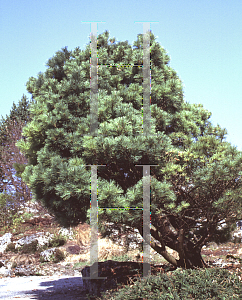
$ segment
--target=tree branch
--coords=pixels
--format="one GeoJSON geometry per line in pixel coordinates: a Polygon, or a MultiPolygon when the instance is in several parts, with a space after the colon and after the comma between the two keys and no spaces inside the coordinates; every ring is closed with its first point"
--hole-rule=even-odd
{"type": "MultiPolygon", "coordinates": [[[[161,255],[170,263],[174,266],[177,267],[178,263],[178,261],[171,255],[166,251],[166,246],[161,234],[151,223],[151,229],[150,234],[151,232],[152,237],[160,242],[162,246],[160,247],[155,241],[151,241],[150,244],[150,245],[155,251],[161,255]]],[[[138,228],[139,231],[144,240],[147,242],[143,236],[142,229],[142,227],[138,228]]]]}

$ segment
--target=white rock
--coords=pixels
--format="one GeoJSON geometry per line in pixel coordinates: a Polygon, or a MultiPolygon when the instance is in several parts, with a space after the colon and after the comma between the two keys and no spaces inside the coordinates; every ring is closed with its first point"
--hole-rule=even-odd
{"type": "Polygon", "coordinates": [[[11,239],[12,235],[11,233],[6,233],[1,237],[0,238],[0,252],[4,253],[3,252],[5,251],[8,244],[11,243],[11,239]]]}
{"type": "Polygon", "coordinates": [[[47,244],[48,244],[48,243],[54,236],[54,234],[50,234],[48,231],[46,234],[41,233],[43,234],[41,235],[37,238],[39,247],[43,246],[47,244]]]}
{"type": "Polygon", "coordinates": [[[23,245],[26,244],[28,244],[35,240],[39,241],[38,242],[38,248],[47,244],[49,243],[50,239],[54,237],[54,235],[49,233],[49,232],[46,233],[40,232],[37,233],[30,236],[24,237],[18,240],[16,243],[15,247],[18,248],[23,245]]]}
{"type": "Polygon", "coordinates": [[[40,255],[46,262],[51,261],[50,257],[55,253],[56,248],[54,247],[55,248],[51,248],[41,252],[40,255]]]}
{"type": "Polygon", "coordinates": [[[219,259],[215,262],[214,263],[214,264],[222,268],[228,264],[226,263],[221,259],[219,259]]]}
{"type": "Polygon", "coordinates": [[[11,271],[5,267],[4,266],[0,268],[0,275],[4,277],[7,277],[11,275],[11,271]]]}
{"type": "Polygon", "coordinates": [[[11,270],[12,266],[12,263],[10,262],[8,262],[6,266],[7,269],[10,270],[11,270]]]}
{"type": "Polygon", "coordinates": [[[232,235],[234,239],[236,237],[241,239],[242,242],[242,230],[239,229],[239,230],[234,231],[232,235]]]}
{"type": "Polygon", "coordinates": [[[72,240],[74,239],[73,235],[74,235],[72,230],[70,227],[69,231],[67,228],[62,228],[59,230],[59,234],[60,234],[67,237],[68,239],[72,240]]]}

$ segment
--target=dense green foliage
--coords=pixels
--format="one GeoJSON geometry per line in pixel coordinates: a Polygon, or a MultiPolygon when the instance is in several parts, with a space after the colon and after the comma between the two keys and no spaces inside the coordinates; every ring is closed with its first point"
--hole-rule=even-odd
{"type": "Polygon", "coordinates": [[[161,242],[161,247],[153,239],[151,246],[174,265],[193,266],[203,266],[200,254],[201,247],[212,238],[220,221],[225,220],[230,224],[241,218],[241,169],[242,157],[240,152],[225,141],[226,130],[212,125],[209,119],[211,114],[200,105],[189,104],[183,100],[183,90],[182,83],[177,74],[169,65],[169,58],[166,52],[155,40],[154,34],[150,33],[151,88],[151,125],[150,136],[142,133],[142,87],[143,77],[142,68],[136,65],[142,65],[143,53],[143,37],[140,33],[132,48],[127,42],[110,41],[108,31],[98,36],[98,136],[90,135],[90,44],[83,50],[77,49],[70,51],[64,48],[48,61],[46,71],[39,74],[37,78],[31,77],[26,85],[34,100],[30,107],[32,119],[23,130],[24,139],[17,144],[28,159],[28,165],[22,174],[23,180],[28,184],[36,199],[44,204],[57,218],[61,225],[66,226],[89,221],[90,213],[90,164],[106,165],[98,168],[98,206],[104,209],[99,210],[99,230],[106,231],[102,226],[105,221],[128,225],[142,232],[143,180],[143,169],[135,165],[158,165],[151,168],[151,237],[161,242]],[[165,251],[165,245],[179,252],[180,258],[179,263],[165,251]],[[123,209],[106,209],[115,207],[123,207],[123,209]]]}
{"type": "Polygon", "coordinates": [[[158,276],[151,276],[135,282],[133,286],[128,286],[121,289],[117,292],[103,294],[101,299],[118,300],[144,299],[155,300],[166,300],[170,299],[179,300],[187,299],[206,300],[224,300],[241,299],[242,291],[242,284],[240,279],[236,274],[232,274],[227,270],[216,268],[201,270],[182,270],[178,269],[170,274],[162,274],[158,276]]]}

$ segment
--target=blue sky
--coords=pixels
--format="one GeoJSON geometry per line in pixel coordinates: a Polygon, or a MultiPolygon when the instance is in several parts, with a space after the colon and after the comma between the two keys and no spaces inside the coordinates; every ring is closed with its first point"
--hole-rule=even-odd
{"type": "Polygon", "coordinates": [[[206,109],[212,112],[212,122],[228,130],[227,140],[242,150],[241,130],[242,126],[242,99],[241,80],[242,58],[241,54],[242,44],[242,17],[242,1],[208,0],[173,0],[165,1],[161,0],[105,1],[85,1],[69,0],[61,1],[53,0],[49,1],[45,0],[0,0],[0,38],[1,42],[0,55],[1,70],[0,75],[0,117],[8,115],[14,101],[17,105],[23,94],[30,98],[25,85],[31,75],[36,77],[39,71],[44,72],[46,68],[45,63],[57,51],[66,46],[71,50],[78,46],[83,49],[89,41],[90,24],[82,21],[103,21],[98,26],[98,34],[108,30],[111,37],[115,37],[119,41],[128,40],[131,45],[136,38],[138,33],[143,33],[143,24],[138,22],[149,21],[158,23],[151,23],[150,28],[159,42],[167,51],[171,58],[170,64],[177,72],[184,84],[185,100],[191,103],[202,103],[206,109]]]}

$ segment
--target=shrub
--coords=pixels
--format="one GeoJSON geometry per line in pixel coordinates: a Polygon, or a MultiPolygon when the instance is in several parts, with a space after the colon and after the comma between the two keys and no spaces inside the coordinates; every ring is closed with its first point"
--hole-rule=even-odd
{"type": "Polygon", "coordinates": [[[39,260],[41,264],[42,263],[47,263],[44,258],[45,257],[40,256],[39,260]]]}
{"type": "Polygon", "coordinates": [[[21,232],[21,224],[24,220],[23,216],[18,213],[15,213],[17,214],[13,215],[12,220],[12,224],[11,228],[12,232],[21,232]]]}
{"type": "Polygon", "coordinates": [[[36,240],[32,241],[32,242],[28,244],[24,244],[21,248],[21,252],[25,254],[31,253],[35,253],[37,250],[38,241],[36,240]]]}
{"type": "Polygon", "coordinates": [[[64,255],[63,251],[62,251],[58,249],[56,249],[53,261],[55,263],[57,263],[65,259],[65,255],[64,255]]]}
{"type": "Polygon", "coordinates": [[[11,194],[8,194],[5,192],[1,193],[0,194],[0,227],[5,227],[5,226],[9,227],[12,225],[13,225],[14,216],[17,212],[17,208],[15,204],[15,200],[11,194]]]}
{"type": "Polygon", "coordinates": [[[63,246],[66,242],[66,237],[65,237],[61,235],[56,235],[58,236],[54,236],[49,242],[48,246],[52,248],[52,247],[56,247],[63,246]]]}
{"type": "Polygon", "coordinates": [[[178,300],[183,299],[211,300],[226,299],[241,299],[242,291],[242,283],[237,275],[231,273],[225,269],[215,268],[209,269],[183,270],[180,269],[157,276],[150,276],[135,282],[133,286],[127,286],[117,291],[112,291],[105,293],[107,294],[102,293],[102,298],[98,299],[121,300],[134,299],[139,300],[148,299],[161,300],[174,299],[178,300]]]}
{"type": "Polygon", "coordinates": [[[24,220],[28,220],[32,218],[34,215],[34,213],[31,213],[25,212],[23,215],[24,220]]]}
{"type": "Polygon", "coordinates": [[[15,253],[19,251],[16,249],[15,248],[15,244],[13,243],[9,243],[11,244],[8,244],[6,248],[6,252],[10,251],[11,252],[15,252],[15,253]]]}

